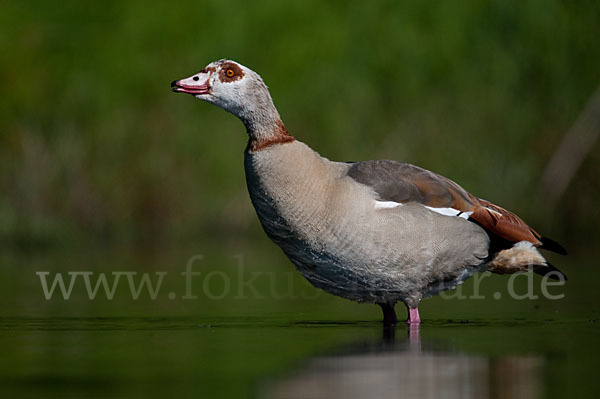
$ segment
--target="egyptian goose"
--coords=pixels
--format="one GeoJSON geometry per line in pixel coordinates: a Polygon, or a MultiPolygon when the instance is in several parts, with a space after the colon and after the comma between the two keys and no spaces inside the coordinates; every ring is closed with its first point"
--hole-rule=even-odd
{"type": "Polygon", "coordinates": [[[249,139],[244,155],[247,186],[251,200],[266,234],[279,246],[297,268],[315,287],[351,300],[378,304],[383,312],[383,320],[386,325],[397,324],[394,304],[400,300],[408,307],[408,324],[419,325],[420,319],[417,306],[422,299],[456,287],[474,273],[486,270],[500,274],[510,274],[531,269],[538,273],[559,279],[565,276],[547,262],[536,248],[542,248],[565,254],[564,248],[557,243],[540,235],[516,215],[498,206],[474,196],[449,179],[419,167],[395,161],[334,162],[322,157],[308,146],[294,138],[285,127],[261,77],[252,70],[231,60],[220,60],[210,64],[195,75],[170,83],[174,92],[191,94],[197,98],[214,104],[237,116],[244,123],[249,139]]]}

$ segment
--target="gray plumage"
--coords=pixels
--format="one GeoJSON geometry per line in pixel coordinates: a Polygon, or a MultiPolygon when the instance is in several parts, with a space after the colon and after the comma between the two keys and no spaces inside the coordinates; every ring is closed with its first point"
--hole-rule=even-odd
{"type": "Polygon", "coordinates": [[[488,254],[489,238],[482,228],[461,218],[444,216],[430,210],[417,203],[410,203],[392,208],[376,209],[377,193],[369,187],[356,181],[348,175],[351,165],[326,160],[299,140],[254,152],[247,151],[245,155],[245,168],[250,196],[265,231],[274,242],[278,244],[303,275],[314,285],[336,295],[361,302],[382,303],[404,302],[408,307],[415,307],[422,298],[456,286],[482,267],[488,254]]]}

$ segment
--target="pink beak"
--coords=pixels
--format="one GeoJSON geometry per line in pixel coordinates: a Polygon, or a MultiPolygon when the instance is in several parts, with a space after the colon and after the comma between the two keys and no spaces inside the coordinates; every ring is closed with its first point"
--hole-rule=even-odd
{"type": "Polygon", "coordinates": [[[208,81],[210,76],[208,72],[203,71],[188,78],[174,81],[171,84],[172,91],[175,92],[187,93],[192,95],[196,95],[209,94],[211,90],[210,85],[208,81]]]}

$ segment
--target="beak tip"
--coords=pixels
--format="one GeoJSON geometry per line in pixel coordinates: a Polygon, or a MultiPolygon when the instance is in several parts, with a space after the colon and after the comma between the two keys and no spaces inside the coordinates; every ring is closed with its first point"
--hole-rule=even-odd
{"type": "Polygon", "coordinates": [[[173,88],[177,87],[178,81],[179,80],[175,80],[171,82],[170,87],[173,88]]]}

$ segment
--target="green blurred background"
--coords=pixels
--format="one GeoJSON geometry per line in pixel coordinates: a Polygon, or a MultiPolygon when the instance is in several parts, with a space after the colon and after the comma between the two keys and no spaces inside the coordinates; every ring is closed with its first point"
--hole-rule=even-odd
{"type": "MultiPolygon", "coordinates": [[[[553,387],[550,397],[584,392],[600,356],[587,347],[592,335],[585,323],[596,320],[600,214],[598,210],[600,157],[597,142],[588,139],[583,154],[568,161],[581,163],[562,196],[541,181],[550,161],[600,85],[600,2],[533,0],[515,6],[503,1],[204,1],[150,2],[137,0],[93,2],[0,1],[0,294],[1,332],[5,361],[0,362],[0,381],[13,395],[51,390],[59,397],[65,392],[62,384],[75,381],[81,395],[100,387],[110,393],[121,392],[132,379],[149,396],[161,396],[164,388],[156,375],[178,387],[202,374],[205,394],[227,397],[252,390],[258,380],[334,343],[378,336],[379,309],[329,296],[310,287],[262,232],[246,192],[242,154],[246,144],[244,126],[230,114],[192,98],[170,93],[170,81],[191,75],[218,58],[234,59],[262,75],[290,132],[328,158],[336,160],[394,159],[413,163],[452,178],[469,191],[518,213],[540,232],[561,242],[571,253],[565,258],[551,255],[550,260],[569,275],[567,286],[550,290],[565,293],[565,300],[486,300],[464,301],[436,298],[423,302],[424,335],[450,340],[449,348],[493,357],[501,353],[537,353],[548,362],[543,380],[553,387]],[[44,299],[36,271],[151,272],[166,271],[177,277],[193,254],[204,254],[203,272],[220,271],[231,277],[233,294],[239,287],[236,254],[244,255],[246,270],[263,273],[255,285],[265,298],[211,300],[197,291],[198,301],[179,300],[184,288],[181,277],[166,278],[158,300],[132,300],[125,285],[119,287],[114,300],[89,300],[82,285],[77,285],[70,300],[44,299]],[[490,336],[436,325],[450,319],[492,322],[490,336]],[[539,342],[540,332],[495,325],[494,320],[534,320],[553,329],[539,342]],[[359,322],[344,329],[300,324],[308,321],[359,322]],[[296,294],[279,300],[268,294],[292,287],[296,294]],[[177,301],[166,297],[169,290],[178,294],[177,301]]],[[[505,292],[507,277],[495,277],[482,282],[480,293],[505,292]]],[[[600,109],[591,106],[586,120],[598,120],[600,109]]],[[[589,137],[597,135],[598,125],[591,124],[589,137]]],[[[219,279],[210,286],[219,293],[219,279]]]]}
{"type": "Polygon", "coordinates": [[[574,253],[586,249],[598,236],[598,151],[592,150],[561,200],[548,209],[540,195],[540,177],[551,156],[600,83],[599,4],[593,1],[531,1],[514,8],[502,1],[426,2],[265,1],[261,2],[180,1],[176,3],[131,1],[83,2],[3,1],[0,16],[0,31],[2,94],[0,98],[0,237],[4,248],[28,249],[84,244],[149,246],[153,248],[198,242],[207,236],[225,239],[255,237],[259,228],[246,192],[242,161],[246,138],[242,124],[226,112],[169,91],[170,81],[191,75],[213,60],[230,57],[261,73],[290,132],[333,160],[395,159],[414,163],[450,177],[474,193],[515,211],[544,233],[563,242],[574,253]]]}

